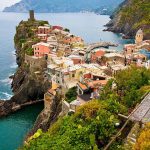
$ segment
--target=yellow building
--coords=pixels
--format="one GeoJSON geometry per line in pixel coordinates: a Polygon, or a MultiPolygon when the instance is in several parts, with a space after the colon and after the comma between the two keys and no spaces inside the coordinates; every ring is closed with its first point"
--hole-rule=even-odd
{"type": "Polygon", "coordinates": [[[135,43],[138,44],[139,44],[143,42],[143,36],[144,38],[142,29],[139,29],[136,34],[135,39],[135,43]]]}

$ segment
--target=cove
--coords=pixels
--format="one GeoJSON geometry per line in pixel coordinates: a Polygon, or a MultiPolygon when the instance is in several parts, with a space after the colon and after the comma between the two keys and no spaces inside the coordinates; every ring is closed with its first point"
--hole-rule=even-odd
{"type": "Polygon", "coordinates": [[[23,144],[23,140],[24,140],[26,135],[32,127],[36,119],[38,114],[42,111],[43,107],[43,104],[39,103],[41,104],[38,104],[26,107],[8,116],[1,119],[0,120],[0,150],[15,150],[20,146],[23,144]]]}

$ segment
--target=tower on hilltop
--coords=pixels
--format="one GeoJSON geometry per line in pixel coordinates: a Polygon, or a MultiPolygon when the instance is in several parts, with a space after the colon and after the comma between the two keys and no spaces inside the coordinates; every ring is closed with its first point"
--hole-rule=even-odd
{"type": "Polygon", "coordinates": [[[142,42],[143,40],[144,35],[143,34],[143,30],[141,29],[139,29],[136,34],[135,39],[135,43],[138,44],[142,42]]]}
{"type": "Polygon", "coordinates": [[[34,10],[30,10],[29,13],[30,18],[29,19],[30,21],[34,21],[35,19],[34,14],[34,10]]]}

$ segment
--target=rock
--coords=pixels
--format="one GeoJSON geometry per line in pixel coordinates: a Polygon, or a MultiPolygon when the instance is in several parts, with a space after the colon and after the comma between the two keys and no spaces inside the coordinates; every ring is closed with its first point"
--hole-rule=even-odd
{"type": "Polygon", "coordinates": [[[149,4],[148,0],[143,0],[141,4],[141,0],[137,0],[136,2],[132,0],[126,0],[119,6],[117,10],[111,17],[111,18],[110,22],[106,25],[107,27],[107,31],[111,31],[117,33],[123,33],[125,36],[125,38],[134,38],[137,31],[141,28],[143,29],[144,33],[144,39],[149,39],[150,37],[150,24],[149,20],[146,19],[149,18],[150,12],[148,9],[144,9],[142,8],[150,7],[150,2],[149,4]]]}
{"type": "Polygon", "coordinates": [[[26,139],[34,134],[38,129],[42,129],[43,132],[46,132],[49,128],[58,118],[62,110],[62,96],[59,91],[58,91],[56,95],[54,96],[51,95],[50,97],[51,101],[49,104],[50,104],[48,108],[50,109],[46,110],[44,109],[39,115],[35,123],[33,128],[28,134],[26,138],[26,139]]]}
{"type": "Polygon", "coordinates": [[[26,33],[31,29],[29,28],[36,28],[39,23],[38,21],[33,22],[27,21],[21,21],[18,27],[16,27],[15,43],[16,53],[16,57],[17,55],[16,61],[19,67],[18,68],[15,74],[12,76],[10,77],[13,79],[12,84],[12,91],[14,92],[14,96],[9,100],[0,102],[0,117],[7,115],[12,112],[17,110],[21,108],[20,105],[22,105],[26,103],[42,99],[44,98],[44,93],[47,92],[48,88],[50,88],[51,85],[45,76],[44,69],[44,68],[35,68],[34,69],[29,67],[25,62],[25,51],[29,46],[30,48],[33,43],[37,42],[37,38],[36,41],[34,35],[33,33],[33,37],[28,37],[30,36],[26,33]],[[19,44],[23,41],[24,41],[27,43],[25,47],[22,47],[22,44],[19,44]],[[40,74],[37,75],[33,72],[37,69],[37,71],[40,71],[40,74]],[[35,40],[35,41],[32,42],[31,39],[35,40]],[[27,42],[29,38],[30,42],[27,42]]]}
{"type": "Polygon", "coordinates": [[[13,79],[14,77],[14,75],[9,76],[10,79],[13,79]]]}

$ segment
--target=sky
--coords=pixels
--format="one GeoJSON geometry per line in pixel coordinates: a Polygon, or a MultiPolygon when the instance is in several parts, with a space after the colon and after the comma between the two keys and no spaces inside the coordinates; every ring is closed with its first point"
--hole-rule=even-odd
{"type": "Polygon", "coordinates": [[[18,2],[22,0],[0,0],[0,10],[3,10],[5,7],[10,6],[13,4],[17,3],[18,2]]]}

